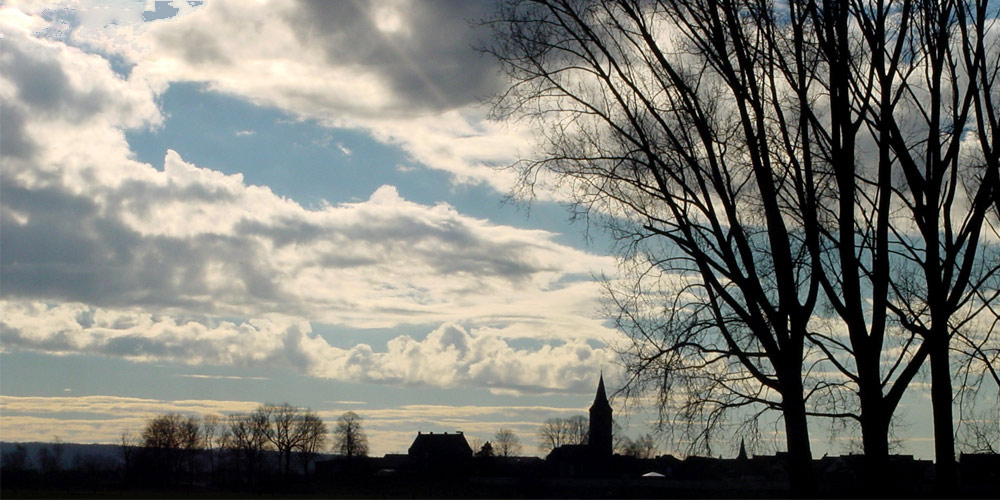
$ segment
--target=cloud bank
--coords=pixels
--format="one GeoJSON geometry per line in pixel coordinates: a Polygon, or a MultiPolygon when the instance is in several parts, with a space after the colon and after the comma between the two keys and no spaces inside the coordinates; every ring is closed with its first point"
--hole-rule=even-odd
{"type": "Polygon", "coordinates": [[[609,349],[576,339],[548,343],[537,349],[517,348],[508,341],[503,330],[486,328],[469,331],[456,324],[444,324],[420,340],[407,336],[399,336],[388,341],[384,347],[361,343],[349,348],[337,348],[312,330],[309,322],[295,318],[252,319],[244,323],[183,321],[148,313],[112,311],[76,304],[47,305],[40,303],[8,302],[0,302],[0,337],[4,350],[27,349],[59,355],[86,353],[121,358],[137,362],[172,362],[193,365],[230,366],[253,368],[282,366],[315,377],[345,381],[445,387],[482,387],[500,393],[585,392],[592,389],[594,372],[611,363],[613,355],[609,349]]]}
{"type": "MultiPolygon", "coordinates": [[[[312,376],[379,383],[486,387],[496,391],[532,392],[588,390],[580,383],[611,358],[601,342],[612,334],[595,315],[599,292],[590,275],[613,265],[613,261],[555,243],[553,233],[505,226],[466,216],[446,204],[424,205],[403,200],[392,185],[379,188],[366,201],[308,208],[233,176],[189,163],[169,150],[162,171],[135,160],[123,135],[126,129],[162,125],[152,78],[121,77],[105,59],[64,43],[34,36],[46,21],[3,8],[0,15],[4,39],[0,93],[4,156],[0,162],[0,225],[3,346],[61,354],[84,353],[120,357],[138,362],[161,361],[239,366],[286,364],[312,376]],[[427,325],[427,338],[398,337],[381,346],[336,347],[312,331],[312,322],[358,328],[427,325]],[[530,349],[514,347],[518,337],[539,340],[542,346],[530,349]]],[[[151,29],[149,36],[169,40],[167,32],[188,25],[189,40],[199,40],[200,16],[227,14],[224,1],[151,29]]],[[[291,41],[273,33],[274,40],[330,46],[333,41],[289,33],[291,41]]],[[[391,92],[414,73],[380,75],[391,92]]],[[[197,57],[171,45],[175,58],[196,67],[197,57]]],[[[471,99],[458,96],[453,104],[435,103],[430,108],[444,112],[471,99]]],[[[213,59],[210,42],[203,40],[200,57],[213,59]]],[[[439,75],[450,70],[430,65],[423,69],[439,75]]],[[[243,71],[255,65],[244,60],[231,70],[243,71]]],[[[296,19],[297,12],[281,11],[280,19],[296,19]]],[[[328,50],[317,53],[323,62],[332,56],[328,50]]],[[[274,9],[292,9],[280,1],[274,9]]]]}

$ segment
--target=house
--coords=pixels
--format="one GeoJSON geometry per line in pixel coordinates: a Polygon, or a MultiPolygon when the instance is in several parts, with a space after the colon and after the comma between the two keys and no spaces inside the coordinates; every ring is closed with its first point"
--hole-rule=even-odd
{"type": "Polygon", "coordinates": [[[451,475],[465,473],[471,466],[473,452],[462,432],[450,434],[446,433],[440,434],[419,432],[409,449],[408,454],[410,467],[417,471],[430,473],[451,475]]]}

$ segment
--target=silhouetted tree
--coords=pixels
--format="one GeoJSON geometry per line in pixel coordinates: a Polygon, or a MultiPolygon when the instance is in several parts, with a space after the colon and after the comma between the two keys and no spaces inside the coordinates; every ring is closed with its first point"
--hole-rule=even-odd
{"type": "Polygon", "coordinates": [[[570,444],[586,444],[589,436],[589,423],[586,417],[578,415],[567,418],[551,418],[546,420],[539,429],[539,449],[546,452],[554,449],[560,446],[570,444]]]}
{"type": "Polygon", "coordinates": [[[492,445],[489,441],[485,441],[478,449],[475,454],[476,457],[488,458],[494,456],[494,451],[492,445]]]}
{"type": "Polygon", "coordinates": [[[186,470],[189,474],[193,472],[193,458],[195,453],[200,447],[200,430],[198,418],[194,416],[185,416],[175,413],[170,413],[150,418],[142,430],[141,436],[143,451],[148,461],[149,470],[159,476],[161,480],[174,481],[178,479],[180,474],[186,470]]]}
{"type": "MultiPolygon", "coordinates": [[[[687,328],[648,325],[634,319],[659,307],[630,311],[644,287],[624,297],[611,296],[620,312],[617,325],[636,340],[626,367],[634,375],[629,386],[650,385],[665,393],[698,393],[683,420],[712,424],[730,409],[756,403],[782,412],[795,481],[811,486],[810,452],[803,382],[803,364],[807,327],[820,290],[806,242],[815,237],[798,228],[815,228],[816,206],[800,206],[801,197],[785,197],[779,191],[789,176],[774,175],[769,149],[767,89],[757,54],[732,52],[757,45],[737,19],[754,19],[742,12],[744,3],[595,1],[508,1],[492,21],[497,42],[491,48],[512,82],[495,107],[498,116],[528,118],[540,130],[539,158],[517,163],[524,192],[531,193],[539,180],[554,179],[583,212],[605,221],[624,246],[625,260],[639,263],[638,276],[658,275],[667,286],[671,277],[691,282],[686,291],[697,324],[686,343],[677,339],[687,328]],[[671,32],[686,36],[689,40],[666,40],[671,32]]],[[[693,440],[705,442],[703,432],[693,440]]],[[[661,290],[664,297],[677,291],[661,290]]]]}
{"type": "MultiPolygon", "coordinates": [[[[902,394],[929,355],[934,366],[936,443],[947,450],[951,432],[947,345],[957,326],[955,311],[983,311],[996,294],[976,295],[996,274],[998,258],[984,258],[979,241],[988,207],[997,205],[996,46],[985,40],[997,7],[986,2],[748,2],[700,0],[669,2],[618,1],[511,0],[491,22],[498,41],[490,49],[513,82],[495,103],[497,116],[530,119],[540,132],[539,157],[517,163],[525,194],[551,179],[592,220],[604,221],[618,239],[633,282],[609,282],[609,299],[619,327],[632,338],[622,350],[630,374],[627,390],[658,392],[662,421],[689,422],[689,442],[706,445],[733,412],[750,426],[766,410],[779,410],[785,428],[792,482],[803,493],[813,485],[807,415],[855,419],[860,425],[870,478],[882,479],[888,463],[889,426],[902,394]],[[820,376],[835,369],[844,376],[820,376]]],[[[954,453],[938,450],[945,477],[954,453]]]]}
{"type": "Polygon", "coordinates": [[[976,325],[972,324],[956,334],[957,341],[954,349],[962,355],[956,369],[956,386],[958,403],[957,442],[959,450],[969,453],[1000,453],[1000,370],[1000,343],[992,338],[1000,333],[995,331],[992,325],[976,325]],[[994,398],[984,397],[982,393],[994,393],[994,398]]]}
{"type": "Polygon", "coordinates": [[[131,475],[134,464],[136,453],[142,442],[135,436],[130,429],[126,429],[121,432],[119,443],[119,447],[123,462],[123,473],[126,480],[131,479],[131,475]]]}
{"type": "Polygon", "coordinates": [[[217,476],[221,463],[223,455],[227,447],[228,441],[228,430],[222,417],[218,415],[207,415],[202,419],[201,432],[201,439],[209,466],[209,473],[213,478],[217,476]]]}
{"type": "Polygon", "coordinates": [[[547,452],[569,443],[567,423],[563,418],[551,418],[544,421],[539,430],[539,449],[544,452],[547,452]]]}
{"type": "Polygon", "coordinates": [[[569,441],[568,444],[588,444],[590,427],[589,426],[589,420],[586,416],[580,415],[575,415],[567,419],[566,423],[568,430],[569,441]]]}
{"type": "Polygon", "coordinates": [[[516,434],[510,429],[500,427],[494,436],[492,449],[497,456],[506,457],[519,456],[522,450],[522,444],[516,434]]]}
{"type": "Polygon", "coordinates": [[[268,428],[270,424],[270,419],[266,408],[262,406],[250,414],[231,414],[227,418],[229,445],[237,464],[237,472],[243,472],[248,481],[252,483],[258,480],[263,470],[264,460],[263,453],[268,443],[268,428]]]}
{"type": "Polygon", "coordinates": [[[656,446],[654,437],[648,433],[634,439],[623,437],[617,452],[622,455],[643,459],[653,458],[656,454],[656,446]]]}
{"type": "Polygon", "coordinates": [[[297,447],[300,463],[303,469],[303,473],[308,475],[309,466],[315,459],[318,454],[326,445],[328,431],[326,425],[318,415],[313,412],[307,410],[302,416],[299,424],[302,428],[302,438],[297,447]]]}
{"type": "MultiPolygon", "coordinates": [[[[929,357],[937,477],[943,493],[951,490],[955,480],[952,356],[955,333],[966,329],[982,312],[997,317],[990,309],[998,303],[1000,249],[983,241],[991,225],[995,237],[1000,186],[1000,119],[996,113],[1000,98],[1000,49],[995,40],[1000,5],[986,1],[946,0],[931,2],[904,2],[890,5],[872,4],[825,9],[824,13],[849,18],[843,25],[857,24],[866,38],[855,54],[848,56],[840,46],[822,45],[828,58],[853,59],[842,63],[843,76],[836,77],[855,86],[841,103],[872,93],[875,97],[860,112],[879,150],[877,175],[861,167],[841,173],[841,183],[857,183],[855,172],[862,174],[860,193],[878,200],[870,216],[885,222],[866,225],[883,229],[888,234],[871,239],[885,246],[869,268],[866,260],[855,262],[856,269],[842,269],[849,276],[873,272],[882,279],[874,286],[889,289],[887,301],[883,292],[874,294],[877,324],[883,301],[898,322],[922,340],[921,348],[929,357]],[[856,88],[867,83],[869,91],[856,88]]],[[[848,323],[855,362],[862,357],[864,305],[831,293],[831,302],[848,323]]],[[[860,363],[855,375],[880,379],[883,374],[874,368],[868,376],[860,363]]],[[[881,409],[862,403],[862,413],[881,409]]]]}
{"type": "Polygon", "coordinates": [[[481,438],[477,436],[466,436],[467,442],[472,450],[474,451],[480,450],[486,441],[481,438]]]}
{"type": "Polygon", "coordinates": [[[325,425],[311,410],[298,408],[285,403],[281,405],[268,405],[267,412],[272,420],[267,430],[267,438],[279,453],[281,473],[287,477],[290,473],[292,455],[297,449],[301,453],[315,452],[322,444],[326,430],[325,425]],[[305,452],[301,450],[310,450],[305,452]]]}
{"type": "Polygon", "coordinates": [[[368,456],[368,439],[362,428],[362,418],[353,411],[347,411],[338,418],[337,423],[333,431],[333,437],[334,441],[333,446],[334,451],[349,458],[368,456]]]}

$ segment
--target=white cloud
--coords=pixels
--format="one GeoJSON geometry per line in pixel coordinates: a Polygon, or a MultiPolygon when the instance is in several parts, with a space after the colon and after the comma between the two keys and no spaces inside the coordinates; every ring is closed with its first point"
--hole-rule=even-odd
{"type": "Polygon", "coordinates": [[[553,242],[553,234],[497,225],[463,215],[447,205],[426,206],[402,200],[392,186],[383,186],[363,202],[307,209],[262,187],[245,185],[241,175],[227,175],[190,164],[171,151],[166,155],[163,172],[133,160],[121,129],[159,124],[161,119],[150,89],[115,76],[104,60],[54,42],[33,38],[23,29],[7,27],[0,94],[4,95],[3,222],[3,274],[6,297],[78,301],[103,307],[140,307],[152,313],[206,313],[247,317],[273,313],[300,315],[310,321],[373,327],[453,321],[552,323],[551,336],[600,337],[608,333],[590,313],[596,309],[597,287],[583,279],[613,264],[610,259],[591,255],[553,242]],[[556,310],[546,296],[560,304],[556,310]]]}
{"type": "Polygon", "coordinates": [[[376,327],[472,318],[554,322],[558,337],[589,323],[580,336],[605,335],[592,315],[597,305],[598,287],[586,278],[612,262],[551,242],[552,234],[497,225],[462,215],[448,205],[426,206],[402,200],[392,186],[381,187],[367,201],[308,210],[261,187],[244,185],[240,175],[226,175],[189,164],[172,152],[167,155],[163,173],[142,164],[123,164],[114,179],[105,179],[95,164],[52,166],[43,190],[13,174],[3,186],[6,230],[3,269],[7,297],[55,297],[113,307],[141,306],[152,311],[183,311],[246,316],[268,312],[298,314],[313,321],[376,327]],[[59,241],[50,248],[42,241],[59,241]],[[67,255],[66,245],[76,250],[67,255]]]}
{"type": "MultiPolygon", "coordinates": [[[[614,261],[558,244],[551,233],[499,225],[466,216],[446,204],[422,205],[402,199],[393,186],[382,186],[365,201],[308,209],[261,186],[246,185],[241,175],[228,175],[189,163],[170,150],[162,171],[133,159],[123,129],[160,126],[163,119],[147,79],[119,77],[105,59],[32,34],[37,19],[2,10],[4,45],[0,89],[3,105],[2,211],[3,349],[33,349],[54,354],[92,353],[144,362],[169,361],[199,365],[254,366],[286,363],[314,376],[395,384],[410,383],[443,386],[475,385],[497,391],[534,392],[580,390],[583,378],[610,361],[610,352],[598,345],[614,333],[597,317],[599,288],[590,275],[612,266],[614,261]],[[311,330],[312,323],[366,327],[390,327],[402,324],[444,325],[423,339],[397,337],[384,346],[333,347],[311,330]],[[531,348],[517,347],[516,339],[540,341],[531,348]]],[[[476,131],[458,128],[471,142],[452,141],[460,154],[470,157],[496,146],[484,146],[476,131]]],[[[198,12],[157,24],[198,28],[198,12]]],[[[436,133],[448,134],[447,119],[427,119],[436,133]]],[[[451,143],[431,141],[426,156],[451,143]]]]}
{"type": "MultiPolygon", "coordinates": [[[[295,318],[274,317],[250,320],[244,323],[183,321],[167,316],[93,308],[80,304],[47,305],[42,303],[0,301],[0,336],[4,350],[25,349],[60,355],[82,353],[118,357],[137,362],[172,362],[192,365],[235,366],[239,367],[284,366],[310,376],[347,381],[399,385],[417,385],[443,387],[472,386],[517,393],[563,391],[584,393],[591,389],[593,374],[613,361],[612,351],[577,339],[547,342],[535,349],[515,348],[498,329],[466,330],[458,325],[447,324],[431,332],[422,341],[403,335],[390,340],[384,347],[359,344],[347,349],[332,346],[322,337],[314,333],[308,323],[295,318]]],[[[188,377],[213,377],[195,374],[188,377]]]]}
{"type": "Polygon", "coordinates": [[[470,385],[496,390],[538,392],[569,390],[583,393],[590,389],[594,373],[613,362],[613,353],[607,348],[595,348],[580,339],[545,345],[535,350],[514,348],[502,337],[491,331],[467,331],[458,325],[448,324],[440,327],[420,341],[404,335],[388,341],[385,352],[376,352],[369,345],[361,344],[349,349],[332,348],[316,338],[302,337],[303,353],[318,374],[331,378],[347,377],[360,381],[402,384],[420,384],[447,387],[470,385]]]}
{"type": "Polygon", "coordinates": [[[155,88],[164,88],[172,81],[204,81],[210,88],[288,111],[305,119],[315,119],[331,127],[361,128],[382,142],[399,146],[425,167],[447,171],[456,182],[487,183],[505,194],[514,184],[514,174],[491,167],[514,161],[518,146],[527,144],[531,136],[524,130],[488,122],[479,101],[499,88],[499,75],[491,59],[474,49],[485,28],[475,26],[475,21],[486,17],[492,7],[490,3],[433,1],[409,2],[317,2],[262,1],[249,8],[241,1],[219,0],[169,20],[153,23],[134,44],[142,49],[132,79],[149,81],[155,88]]]}

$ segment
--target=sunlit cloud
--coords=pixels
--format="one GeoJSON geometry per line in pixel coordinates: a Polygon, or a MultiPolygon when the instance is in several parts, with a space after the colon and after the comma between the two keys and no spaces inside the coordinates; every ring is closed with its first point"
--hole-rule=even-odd
{"type": "MultiPolygon", "coordinates": [[[[420,340],[404,335],[389,340],[384,347],[360,343],[349,348],[335,347],[313,332],[309,323],[296,318],[276,317],[254,319],[242,324],[222,322],[208,324],[192,320],[182,321],[166,316],[91,308],[81,304],[13,303],[2,300],[0,329],[3,350],[23,349],[53,354],[92,354],[120,358],[136,362],[172,362],[198,366],[228,366],[248,368],[287,367],[308,376],[347,381],[394,385],[415,385],[437,387],[482,387],[507,393],[586,392],[592,383],[593,374],[613,362],[613,352],[579,340],[555,341],[531,350],[513,347],[510,341],[491,329],[469,331],[456,324],[445,324],[420,340]]],[[[193,378],[233,378],[263,380],[259,377],[225,377],[209,375],[187,374],[181,376],[193,378]]]]}

